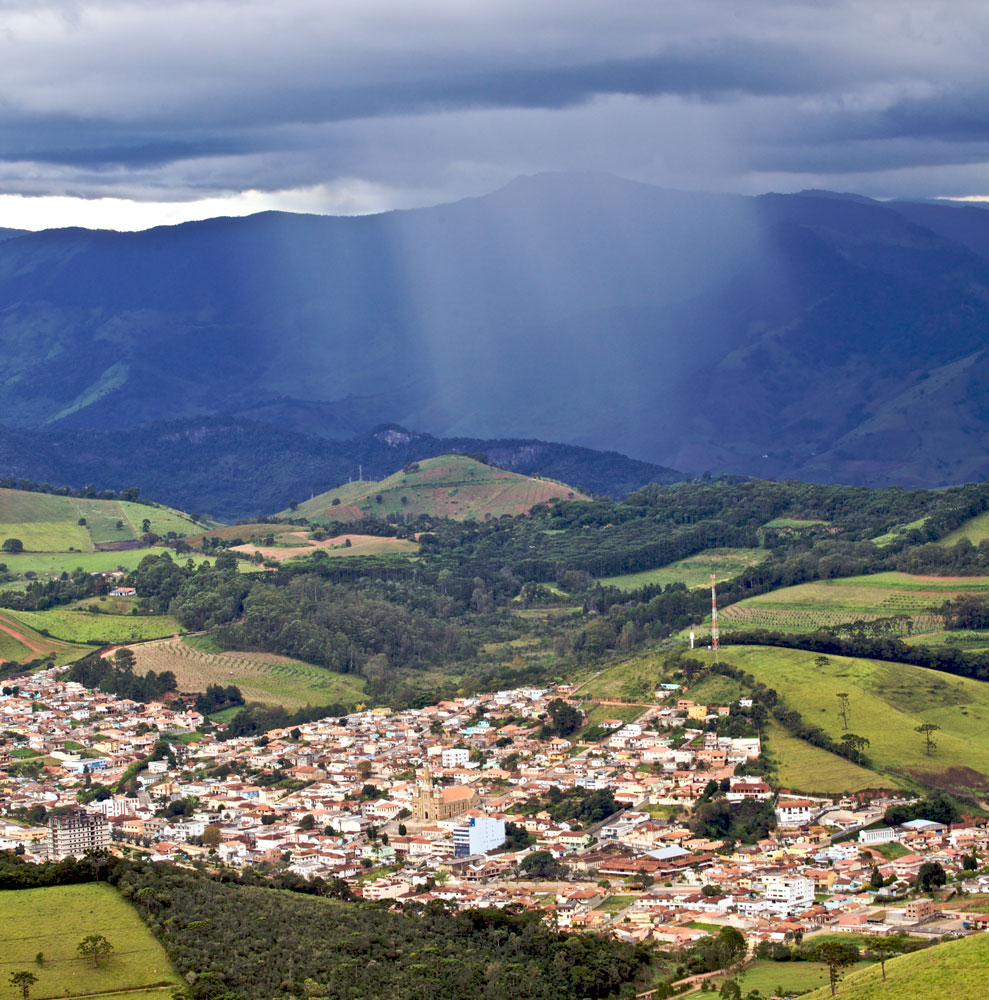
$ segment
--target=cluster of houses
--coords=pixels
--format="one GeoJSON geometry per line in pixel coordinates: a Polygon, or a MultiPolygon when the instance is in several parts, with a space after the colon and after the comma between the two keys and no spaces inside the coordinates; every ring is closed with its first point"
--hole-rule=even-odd
{"type": "Polygon", "coordinates": [[[885,934],[903,928],[942,934],[947,920],[975,929],[986,924],[986,914],[943,914],[930,901],[905,898],[922,864],[934,861],[973,889],[989,890],[989,877],[966,870],[963,859],[989,851],[989,831],[920,821],[875,833],[886,807],[900,799],[812,798],[777,793],[744,766],[760,755],[760,739],[719,736],[708,723],[731,711],[730,707],[694,705],[670,686],[636,714],[624,705],[595,725],[594,740],[545,735],[543,722],[555,697],[586,708],[570,687],[526,688],[464,698],[402,713],[376,708],[238,739],[225,739],[182,702],[140,704],[84,688],[53,667],[3,687],[0,703],[0,846],[38,861],[105,847],[182,865],[194,858],[225,865],[285,867],[303,877],[345,881],[354,893],[369,900],[441,900],[460,907],[516,905],[542,909],[562,929],[605,931],[625,939],[689,943],[717,923],[742,928],[752,940],[783,940],[825,929],[885,934]],[[750,799],[773,802],[777,827],[756,844],[740,845],[696,835],[686,821],[695,802],[711,795],[712,783],[729,803],[750,799]],[[614,797],[617,811],[588,825],[554,818],[553,802],[606,790],[614,797]],[[527,871],[525,858],[540,851],[558,862],[547,871],[527,871]],[[885,884],[877,905],[876,871],[885,884]]]}

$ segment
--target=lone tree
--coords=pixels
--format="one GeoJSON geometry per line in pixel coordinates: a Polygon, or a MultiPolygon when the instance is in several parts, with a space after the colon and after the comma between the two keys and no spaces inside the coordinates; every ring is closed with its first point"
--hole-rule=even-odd
{"type": "Polygon", "coordinates": [[[926,755],[930,756],[937,745],[932,737],[932,733],[939,730],[941,728],[936,724],[928,722],[916,727],[914,731],[922,734],[925,739],[925,749],[926,755]]]}
{"type": "Polygon", "coordinates": [[[77,949],[82,956],[92,959],[94,968],[98,967],[100,961],[107,956],[114,950],[114,946],[102,934],[90,934],[85,937],[77,944],[77,949]]]}
{"type": "Polygon", "coordinates": [[[28,1000],[30,988],[37,982],[38,978],[35,974],[29,971],[23,970],[12,973],[9,980],[10,985],[20,990],[24,1000],[28,1000]]]}
{"type": "Polygon", "coordinates": [[[828,656],[822,654],[815,657],[813,663],[820,669],[822,669],[830,664],[830,660],[828,656]]]}
{"type": "Polygon", "coordinates": [[[903,940],[895,937],[879,937],[872,942],[869,949],[878,957],[881,967],[882,975],[882,979],[886,981],[885,968],[885,963],[892,955],[897,954],[903,950],[903,940]]]}
{"type": "Polygon", "coordinates": [[[841,978],[843,970],[856,962],[859,957],[858,948],[848,943],[835,940],[827,940],[817,943],[812,952],[814,958],[828,967],[830,988],[832,997],[836,994],[836,987],[841,978]]]}
{"type": "Polygon", "coordinates": [[[11,537],[4,540],[2,544],[2,550],[5,552],[14,553],[23,551],[23,544],[22,539],[11,537]]]}
{"type": "Polygon", "coordinates": [[[836,695],[839,701],[839,715],[842,721],[843,729],[848,730],[848,718],[849,696],[849,692],[838,692],[836,695]]]}

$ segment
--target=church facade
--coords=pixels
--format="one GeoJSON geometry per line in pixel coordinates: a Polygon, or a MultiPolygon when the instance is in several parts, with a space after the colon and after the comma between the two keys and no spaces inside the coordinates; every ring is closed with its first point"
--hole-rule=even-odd
{"type": "Polygon", "coordinates": [[[419,778],[412,797],[411,808],[413,819],[422,822],[434,822],[452,818],[476,806],[478,802],[478,796],[474,790],[466,786],[438,786],[434,784],[431,771],[426,767],[419,778]]]}

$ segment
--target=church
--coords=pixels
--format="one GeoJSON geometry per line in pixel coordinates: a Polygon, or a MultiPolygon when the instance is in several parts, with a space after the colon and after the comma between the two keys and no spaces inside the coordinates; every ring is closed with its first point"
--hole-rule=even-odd
{"type": "Polygon", "coordinates": [[[433,822],[452,818],[477,805],[478,797],[475,791],[469,787],[460,785],[448,786],[434,786],[431,770],[426,767],[419,778],[411,800],[412,815],[414,820],[433,822]]]}

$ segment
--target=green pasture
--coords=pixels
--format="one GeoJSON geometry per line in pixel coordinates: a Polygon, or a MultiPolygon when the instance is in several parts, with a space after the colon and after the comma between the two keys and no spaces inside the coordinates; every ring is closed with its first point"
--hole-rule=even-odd
{"type": "MultiPolygon", "coordinates": [[[[842,1000],[926,1000],[933,997],[949,1000],[984,1000],[989,992],[989,935],[984,933],[945,943],[907,955],[900,956],[886,962],[886,982],[882,978],[881,970],[877,962],[867,967],[853,967],[839,986],[838,997],[842,1000]]],[[[825,984],[805,996],[805,1000],[829,1000],[831,989],[825,984]]]]}
{"type": "MultiPolygon", "coordinates": [[[[765,997],[776,995],[777,987],[783,987],[784,995],[793,994],[815,989],[828,982],[828,973],[827,966],[814,962],[775,962],[767,960],[755,960],[745,966],[739,981],[743,996],[757,989],[765,997]]],[[[849,971],[869,969],[873,963],[862,961],[853,965],[849,971]]],[[[719,989],[723,980],[716,978],[715,982],[719,989]]],[[[844,997],[843,990],[838,996],[844,997]]]]}
{"type": "Polygon", "coordinates": [[[717,581],[729,580],[766,558],[766,550],[754,548],[723,548],[707,550],[659,568],[630,574],[600,578],[599,582],[605,586],[613,586],[626,591],[637,589],[647,585],[665,585],[676,582],[682,582],[690,588],[709,586],[711,572],[715,573],[717,581]]]}
{"type": "Polygon", "coordinates": [[[7,633],[0,629],[0,662],[19,662],[34,658],[30,650],[7,633]]]}
{"type": "Polygon", "coordinates": [[[639,718],[646,710],[647,705],[595,705],[587,714],[587,725],[599,725],[604,719],[619,719],[623,722],[632,722],[639,718]]]}
{"type": "Polygon", "coordinates": [[[129,1000],[152,996],[166,998],[169,990],[152,990],[155,986],[177,987],[182,984],[160,945],[127,902],[111,887],[104,884],[87,884],[0,892],[0,983],[10,997],[19,996],[8,984],[11,973],[24,970],[38,977],[30,992],[31,1000],[42,1000],[95,994],[129,1000]],[[97,967],[77,953],[77,944],[88,934],[102,934],[113,946],[113,952],[97,967]],[[34,960],[39,951],[45,956],[41,965],[34,960]]]}
{"type": "Polygon", "coordinates": [[[953,531],[949,533],[939,540],[939,544],[951,546],[961,540],[966,539],[976,545],[989,538],[989,512],[984,512],[970,519],[953,531]]]}
{"type": "MultiPolygon", "coordinates": [[[[816,666],[814,653],[773,647],[732,646],[722,649],[721,660],[733,664],[779,692],[805,719],[839,741],[844,731],[839,714],[839,691],[849,694],[848,730],[871,740],[867,753],[876,772],[958,791],[974,788],[989,788],[989,684],[905,664],[829,655],[826,665],[816,666]],[[934,735],[938,747],[927,757],[923,737],[914,728],[928,722],[941,727],[934,735]]],[[[710,651],[700,650],[694,654],[707,664],[715,659],[710,651]]]]}
{"type": "Polygon", "coordinates": [[[164,537],[170,531],[183,536],[202,529],[186,515],[170,508],[121,501],[78,498],[0,488],[0,540],[11,537],[20,538],[26,550],[38,552],[64,552],[71,549],[91,553],[97,545],[122,541],[132,541],[142,535],[145,519],[149,522],[150,530],[164,537]]]}
{"type": "Polygon", "coordinates": [[[45,630],[52,637],[73,643],[84,643],[102,640],[108,643],[120,643],[165,637],[182,631],[180,624],[170,616],[145,616],[94,614],[84,610],[55,608],[43,611],[4,611],[5,615],[39,632],[45,630]]]}
{"type": "Polygon", "coordinates": [[[849,793],[866,789],[895,786],[896,782],[795,737],[774,720],[770,720],[763,733],[768,745],[768,752],[776,767],[776,780],[779,786],[796,793],[817,794],[849,793]]]}
{"type": "Polygon", "coordinates": [[[886,545],[896,540],[906,533],[912,530],[921,528],[927,518],[920,518],[915,521],[895,526],[885,533],[872,539],[873,543],[880,546],[886,545]]]}
{"type": "MultiPolygon", "coordinates": [[[[663,668],[661,659],[653,654],[631,658],[589,677],[579,688],[579,695],[585,698],[626,699],[630,701],[654,700],[653,694],[663,677],[663,668]]],[[[616,709],[617,705],[609,708],[616,709]]]]}
{"type": "Polygon", "coordinates": [[[711,705],[728,705],[743,696],[743,691],[741,683],[731,678],[718,675],[711,675],[681,694],[698,704],[711,705]]]}

